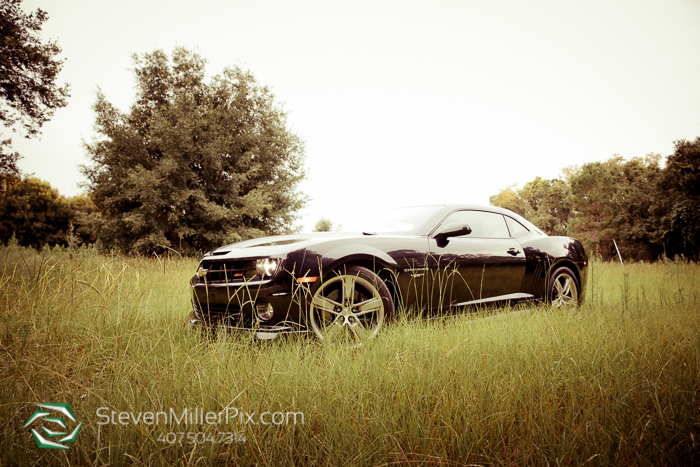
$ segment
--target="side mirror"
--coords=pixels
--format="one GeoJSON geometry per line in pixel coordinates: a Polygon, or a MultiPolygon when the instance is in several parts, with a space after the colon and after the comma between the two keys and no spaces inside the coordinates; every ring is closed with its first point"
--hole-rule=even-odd
{"type": "Polygon", "coordinates": [[[466,235],[470,234],[472,231],[468,224],[450,223],[440,229],[438,233],[433,237],[437,240],[444,240],[450,237],[466,235]]]}

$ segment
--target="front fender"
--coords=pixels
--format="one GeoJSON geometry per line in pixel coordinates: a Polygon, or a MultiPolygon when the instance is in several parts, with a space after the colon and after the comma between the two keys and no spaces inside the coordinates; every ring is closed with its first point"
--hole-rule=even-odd
{"type": "Polygon", "coordinates": [[[389,267],[393,269],[399,268],[396,261],[385,252],[370,246],[358,244],[353,244],[349,245],[341,245],[329,251],[324,255],[326,259],[332,260],[328,264],[324,264],[324,269],[328,270],[332,270],[344,263],[351,261],[356,261],[360,260],[375,263],[383,267],[389,267]]]}

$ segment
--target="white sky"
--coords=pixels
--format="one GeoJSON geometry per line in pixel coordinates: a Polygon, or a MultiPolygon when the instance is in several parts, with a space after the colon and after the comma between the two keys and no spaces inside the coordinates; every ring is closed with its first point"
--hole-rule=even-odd
{"type": "Polygon", "coordinates": [[[674,140],[700,137],[700,2],[696,0],[480,1],[239,1],[123,0],[116,2],[85,0],[24,0],[25,12],[43,8],[49,15],[41,39],[57,39],[67,61],[58,81],[72,83],[69,104],[45,124],[41,141],[13,136],[14,148],[24,156],[19,168],[49,182],[64,195],[78,195],[83,180],[78,165],[88,162],[81,141],[92,139],[96,91],[99,86],[114,105],[127,112],[134,98],[131,54],[161,49],[170,54],[176,45],[196,49],[207,59],[211,76],[236,63],[251,70],[261,84],[268,85],[288,112],[293,130],[306,140],[308,177],[301,189],[312,197],[301,224],[309,231],[322,215],[338,224],[349,223],[369,210],[415,204],[457,202],[488,205],[488,198],[513,182],[522,185],[538,176],[555,178],[565,166],[605,160],[616,153],[628,158],[654,153],[672,154],[674,140]]]}

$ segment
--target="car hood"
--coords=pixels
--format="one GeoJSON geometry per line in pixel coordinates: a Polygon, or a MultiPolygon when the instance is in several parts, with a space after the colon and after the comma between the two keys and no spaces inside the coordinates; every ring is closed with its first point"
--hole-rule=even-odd
{"type": "Polygon", "coordinates": [[[227,245],[212,251],[212,255],[220,257],[232,256],[239,257],[244,256],[249,257],[275,255],[283,255],[288,252],[305,248],[313,244],[346,238],[354,238],[367,236],[361,232],[315,232],[286,235],[270,236],[247,240],[227,245]]]}

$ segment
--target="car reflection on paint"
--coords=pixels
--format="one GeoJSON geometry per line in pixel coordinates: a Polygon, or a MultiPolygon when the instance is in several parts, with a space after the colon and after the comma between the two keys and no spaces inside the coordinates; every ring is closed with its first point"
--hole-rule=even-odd
{"type": "Polygon", "coordinates": [[[206,325],[253,331],[261,338],[273,338],[281,333],[312,332],[321,340],[348,338],[362,341],[373,337],[394,318],[397,310],[414,309],[426,314],[449,313],[469,307],[526,301],[543,301],[555,306],[578,306],[582,301],[586,278],[587,257],[580,242],[573,238],[548,236],[522,217],[502,208],[465,205],[432,205],[407,207],[379,212],[374,218],[363,220],[364,227],[355,231],[311,233],[259,238],[223,246],[204,255],[191,282],[193,309],[189,320],[192,325],[206,325]]]}

